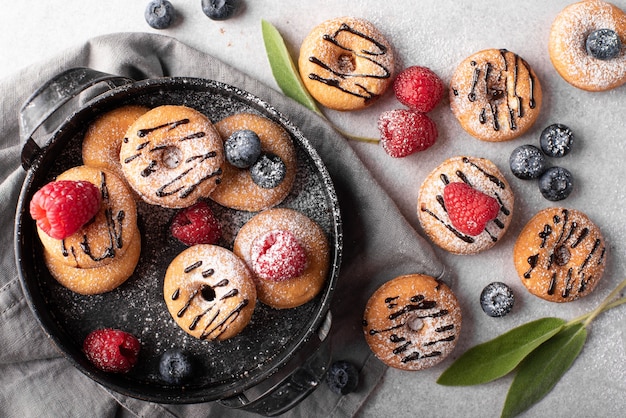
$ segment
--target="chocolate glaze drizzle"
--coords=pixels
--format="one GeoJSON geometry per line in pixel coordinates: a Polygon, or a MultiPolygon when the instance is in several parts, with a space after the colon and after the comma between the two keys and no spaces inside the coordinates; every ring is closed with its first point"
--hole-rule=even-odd
{"type": "MultiPolygon", "coordinates": [[[[484,66],[480,66],[474,61],[469,62],[473,69],[471,86],[466,98],[470,102],[475,102],[477,98],[477,91],[481,91],[488,102],[487,107],[481,108],[477,116],[480,123],[485,124],[490,120],[493,131],[500,131],[502,127],[499,120],[499,112],[504,111],[507,115],[508,129],[513,131],[518,128],[517,121],[525,117],[526,108],[532,109],[536,107],[535,91],[536,81],[527,62],[516,54],[505,49],[499,49],[503,70],[499,71],[493,71],[500,66],[490,62],[485,63],[484,66]],[[517,90],[520,82],[520,68],[525,68],[529,90],[529,96],[527,102],[519,95],[517,90]],[[512,82],[507,81],[512,78],[512,82]]],[[[453,95],[460,97],[459,89],[453,88],[453,95]]]]}
{"type": "MultiPolygon", "coordinates": [[[[106,174],[101,171],[101,182],[100,186],[102,203],[105,207],[104,211],[107,229],[108,239],[108,243],[101,254],[94,254],[93,250],[91,247],[89,237],[85,233],[82,240],[79,244],[80,251],[91,258],[94,262],[98,262],[108,258],[114,258],[117,250],[122,248],[124,244],[122,236],[123,228],[123,222],[125,218],[125,210],[119,210],[114,213],[114,209],[111,205],[110,197],[106,180],[106,174]]],[[[77,250],[74,246],[67,247],[66,240],[62,239],[62,253],[65,258],[71,255],[75,258],[77,250]]]]}
{"type": "MultiPolygon", "coordinates": [[[[206,339],[210,337],[213,339],[217,338],[227,330],[229,325],[235,321],[241,312],[249,303],[248,299],[242,298],[238,304],[229,312],[224,312],[218,306],[218,302],[238,296],[240,291],[236,288],[233,288],[217,299],[215,289],[228,286],[230,283],[228,279],[222,279],[213,284],[207,283],[201,285],[192,291],[181,308],[176,314],[179,319],[185,316],[187,311],[195,299],[208,303],[207,308],[199,314],[193,317],[189,323],[188,330],[195,330],[204,318],[209,318],[204,323],[204,328],[199,338],[206,339]],[[208,317],[209,313],[213,314],[208,317]]],[[[205,279],[214,276],[215,272],[214,268],[202,269],[203,265],[203,261],[199,260],[183,268],[184,274],[191,274],[200,269],[200,275],[205,279]]],[[[181,295],[181,288],[177,288],[171,296],[171,300],[178,300],[181,295]]]]}
{"type": "MultiPolygon", "coordinates": [[[[468,244],[472,244],[476,241],[474,237],[462,233],[449,223],[438,216],[432,211],[423,205],[420,210],[426,213],[434,218],[444,226],[459,239],[468,244]]],[[[479,172],[487,179],[502,190],[506,189],[505,183],[497,177],[489,173],[482,167],[466,157],[462,157],[462,162],[468,165],[479,172]]],[[[511,210],[505,206],[503,201],[499,194],[495,192],[495,197],[500,206],[500,213],[504,216],[510,216],[511,210]]],[[[473,187],[467,175],[461,170],[457,170],[455,174],[461,181],[473,187]]],[[[498,217],[486,225],[494,224],[497,229],[504,229],[505,225],[498,217]]],[[[437,202],[445,212],[447,212],[443,196],[438,194],[436,197],[437,202]]],[[[442,172],[440,179],[444,185],[450,184],[450,180],[446,174],[442,172]]],[[[488,234],[493,242],[497,242],[497,237],[486,227],[483,233],[488,234]]]]}
{"type": "Polygon", "coordinates": [[[383,56],[387,53],[387,47],[375,39],[355,29],[344,23],[342,23],[338,30],[332,35],[326,34],[322,37],[324,41],[329,42],[350,54],[366,60],[374,64],[381,71],[370,74],[355,73],[337,68],[330,63],[326,63],[314,56],[309,57],[309,61],[331,73],[335,77],[326,78],[314,73],[308,75],[309,79],[322,83],[348,94],[361,98],[366,102],[378,97],[377,93],[370,91],[356,80],[360,78],[388,79],[391,75],[390,70],[377,58],[383,56]],[[342,42],[338,37],[342,34],[347,34],[348,37],[353,36],[367,41],[372,44],[371,50],[365,49],[358,51],[353,50],[342,42]]]}
{"type": "MultiPolygon", "coordinates": [[[[202,163],[217,156],[215,149],[201,154],[191,156],[185,159],[181,164],[188,165],[178,175],[157,189],[155,194],[157,198],[162,198],[173,195],[178,193],[180,198],[186,198],[201,184],[211,179],[215,178],[216,185],[221,182],[222,169],[219,168],[203,176],[198,180],[191,184],[186,180],[197,170],[204,170],[202,163]]],[[[134,149],[138,152],[124,159],[123,163],[128,164],[134,161],[141,156],[144,152],[148,152],[152,157],[149,161],[147,166],[140,171],[141,177],[148,177],[157,171],[161,168],[163,153],[171,146],[167,145],[157,145],[150,148],[151,142],[149,139],[139,145],[134,149]]],[[[137,137],[142,138],[147,137],[152,133],[158,130],[165,129],[168,131],[175,131],[178,127],[186,125],[190,123],[190,119],[183,119],[166,123],[154,127],[139,129],[136,133],[137,137]]],[[[176,139],[173,138],[168,141],[172,144],[185,142],[205,137],[207,132],[200,131],[191,133],[176,139]]],[[[124,137],[124,142],[128,143],[129,139],[124,137]]]]}
{"type": "MultiPolygon", "coordinates": [[[[440,343],[452,341],[456,338],[455,334],[447,335],[443,335],[439,338],[425,342],[420,345],[418,343],[399,336],[395,331],[404,327],[408,327],[407,322],[416,318],[422,319],[435,318],[442,318],[448,315],[449,311],[445,309],[438,309],[436,301],[426,300],[423,295],[418,294],[411,297],[406,304],[397,309],[400,297],[396,296],[386,298],[385,301],[386,306],[389,311],[388,319],[393,322],[400,321],[385,329],[375,329],[371,328],[367,331],[369,335],[384,334],[389,334],[389,341],[396,345],[392,351],[394,355],[402,356],[401,361],[405,363],[427,358],[440,356],[442,352],[437,350],[433,350],[428,352],[424,352],[425,347],[433,347],[440,343]]],[[[442,334],[455,329],[454,324],[445,324],[436,328],[434,332],[442,334]]],[[[363,327],[367,329],[368,325],[366,320],[363,320],[363,327]]]]}
{"type": "Polygon", "coordinates": [[[552,220],[552,224],[545,224],[542,230],[537,235],[540,240],[540,249],[547,248],[547,257],[543,260],[540,253],[534,254],[527,258],[528,270],[522,275],[526,279],[531,279],[535,270],[539,266],[551,272],[550,281],[546,293],[554,296],[559,281],[563,283],[561,298],[568,298],[572,292],[581,293],[586,289],[590,281],[594,280],[593,275],[588,275],[587,266],[601,264],[604,260],[606,249],[600,238],[590,236],[590,230],[586,227],[581,228],[576,221],[570,221],[568,209],[563,209],[560,215],[555,215],[552,220]],[[594,240],[591,248],[579,266],[570,266],[564,274],[560,267],[568,265],[571,259],[570,250],[578,247],[588,239],[594,240]]]}

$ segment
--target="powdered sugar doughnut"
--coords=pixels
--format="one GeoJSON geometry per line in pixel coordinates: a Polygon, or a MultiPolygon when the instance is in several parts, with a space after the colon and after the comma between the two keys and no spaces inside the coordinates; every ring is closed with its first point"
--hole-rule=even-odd
{"type": "Polygon", "coordinates": [[[626,83],[626,14],[613,4],[598,0],[588,0],[569,5],[559,13],[552,24],[549,40],[549,51],[551,60],[558,73],[568,82],[578,88],[589,91],[605,91],[626,83]],[[602,29],[609,29],[616,32],[621,40],[621,50],[617,57],[607,60],[598,59],[587,53],[586,40],[590,33],[602,29]]]}
{"type": "Polygon", "coordinates": [[[74,292],[85,295],[91,295],[104,293],[112,290],[116,288],[126,281],[132,274],[139,260],[141,249],[141,240],[139,232],[130,240],[127,251],[117,257],[109,263],[100,267],[88,268],[73,267],[64,263],[57,258],[52,256],[48,250],[44,247],[44,260],[48,269],[51,274],[60,284],[74,292]]]}
{"type": "Polygon", "coordinates": [[[315,27],[301,44],[298,63],[300,74],[305,86],[312,96],[324,106],[337,110],[355,110],[367,107],[385,92],[391,83],[394,70],[394,61],[393,51],[390,44],[372,23],[360,18],[343,17],[326,21],[315,27]]]}
{"type": "Polygon", "coordinates": [[[375,355],[388,366],[404,370],[422,370],[433,366],[444,360],[452,351],[456,345],[461,330],[462,314],[457,299],[449,287],[429,276],[418,274],[411,274],[397,277],[378,288],[368,301],[364,312],[363,327],[366,341],[375,355]]]}
{"type": "Polygon", "coordinates": [[[137,224],[137,211],[135,202],[125,182],[112,172],[105,169],[86,166],[76,166],[58,175],[57,180],[83,180],[88,181],[97,186],[101,191],[102,201],[100,209],[93,219],[72,235],[61,240],[52,238],[38,227],[38,234],[41,241],[50,256],[71,267],[84,268],[90,268],[101,267],[112,262],[126,252],[133,240],[140,239],[137,224]]]}
{"type": "Polygon", "coordinates": [[[606,248],[603,237],[598,227],[582,212],[571,209],[554,207],[542,210],[533,217],[522,230],[515,244],[513,257],[516,269],[522,282],[531,293],[546,300],[556,302],[570,302],[591,293],[603,275],[606,263],[606,248]]]}
{"type": "Polygon", "coordinates": [[[124,138],[129,127],[138,118],[149,110],[147,107],[135,105],[128,105],[111,110],[100,116],[93,122],[89,126],[82,141],[82,158],[85,165],[104,168],[113,172],[124,180],[125,177],[121,167],[119,156],[123,138],[124,138]]]}
{"type": "Polygon", "coordinates": [[[120,161],[127,181],[146,202],[170,208],[180,208],[190,206],[199,198],[208,196],[220,181],[224,158],[222,141],[219,135],[207,117],[196,110],[183,106],[164,105],[154,108],[141,116],[129,127],[120,151],[120,161]]]}
{"type": "Polygon", "coordinates": [[[170,264],[166,272],[163,287],[165,303],[172,317],[183,330],[196,338],[210,340],[223,340],[234,337],[249,323],[256,301],[256,291],[250,272],[242,260],[225,248],[207,244],[200,244],[188,248],[179,254],[170,264]]]}
{"type": "Polygon", "coordinates": [[[419,221],[425,233],[435,244],[452,253],[459,254],[474,254],[492,247],[504,235],[511,221],[514,204],[514,195],[507,181],[497,167],[489,160],[482,158],[459,156],[445,161],[431,172],[424,181],[420,188],[418,197],[417,210],[419,221]],[[444,205],[443,194],[445,186],[452,182],[463,182],[475,189],[487,195],[495,198],[500,206],[500,210],[496,219],[488,222],[483,232],[476,236],[470,236],[459,231],[453,227],[444,205]]]}
{"type": "Polygon", "coordinates": [[[450,103],[451,109],[463,128],[471,135],[481,140],[495,142],[507,141],[520,136],[533,125],[539,114],[542,102],[542,90],[539,80],[528,63],[515,53],[502,49],[488,49],[476,53],[465,59],[457,68],[450,82],[450,103]]]}
{"type": "Polygon", "coordinates": [[[240,210],[255,212],[270,208],[282,202],[289,194],[296,176],[297,168],[296,152],[291,137],[280,125],[264,117],[248,113],[237,113],[218,122],[214,125],[225,142],[232,133],[244,129],[254,131],[260,139],[262,152],[274,154],[282,160],[286,168],[286,174],[284,178],[275,188],[262,188],[253,181],[249,169],[238,168],[225,161],[223,165],[222,181],[210,195],[211,199],[223,206],[240,210]]]}
{"type": "Polygon", "coordinates": [[[317,224],[302,213],[292,209],[282,208],[274,208],[257,214],[241,228],[237,235],[234,243],[233,252],[244,260],[253,272],[259,300],[268,305],[278,309],[291,308],[302,305],[316,296],[322,288],[327,278],[330,257],[328,240],[324,232],[317,224]],[[280,281],[265,280],[254,274],[252,256],[252,250],[255,240],[274,230],[285,230],[292,233],[305,251],[307,259],[307,264],[305,270],[300,276],[280,281]]]}

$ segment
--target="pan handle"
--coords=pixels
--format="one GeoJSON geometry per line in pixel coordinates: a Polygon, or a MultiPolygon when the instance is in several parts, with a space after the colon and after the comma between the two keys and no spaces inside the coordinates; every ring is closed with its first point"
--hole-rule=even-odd
{"type": "Polygon", "coordinates": [[[317,333],[307,342],[299,350],[282,369],[264,381],[236,396],[218,401],[224,406],[256,413],[265,416],[277,416],[289,410],[305,398],[323,382],[330,364],[331,358],[330,338],[327,339],[333,318],[329,310],[317,333]]]}
{"type": "MultiPolygon", "coordinates": [[[[20,137],[25,142],[21,157],[23,169],[28,170],[41,153],[43,145],[39,144],[33,137],[36,131],[54,114],[62,108],[71,100],[79,96],[79,94],[96,85],[102,83],[106,91],[135,81],[129,78],[110,74],[83,67],[69,69],[55,76],[40,87],[25,101],[20,110],[19,115],[20,137]]],[[[102,94],[102,89],[96,94],[102,94]]]]}

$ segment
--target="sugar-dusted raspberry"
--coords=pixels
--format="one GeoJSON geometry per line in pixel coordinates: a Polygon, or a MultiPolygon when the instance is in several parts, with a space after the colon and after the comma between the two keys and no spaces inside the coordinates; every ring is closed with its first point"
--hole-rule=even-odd
{"type": "Polygon", "coordinates": [[[496,199],[473,188],[467,184],[462,182],[453,182],[445,186],[443,196],[444,204],[452,225],[460,232],[473,236],[477,236],[484,230],[487,223],[497,217],[500,209],[500,205],[496,199]]]}
{"type": "Polygon", "coordinates": [[[37,223],[38,227],[51,237],[57,239],[63,239],[75,233],[98,213],[101,202],[101,193],[99,188],[87,181],[61,180],[48,183],[36,192],[31,200],[29,209],[31,216],[37,223]]]}
{"type": "Polygon", "coordinates": [[[253,243],[251,250],[251,257],[254,271],[256,275],[266,280],[279,281],[287,280],[301,275],[305,270],[307,263],[307,258],[306,253],[296,238],[291,232],[284,230],[272,230],[257,238],[253,243]]]}
{"type": "Polygon", "coordinates": [[[173,218],[170,228],[172,235],[186,245],[190,246],[198,244],[215,244],[221,238],[221,227],[213,212],[206,202],[199,201],[191,206],[180,210],[173,218]]]}
{"type": "Polygon", "coordinates": [[[93,330],[85,339],[83,343],[83,351],[90,362],[96,366],[97,368],[106,372],[119,373],[128,373],[137,362],[141,345],[138,339],[130,333],[121,330],[109,328],[93,330]]]}
{"type": "Polygon", "coordinates": [[[428,68],[419,66],[411,66],[399,73],[394,82],[394,91],[397,99],[406,106],[416,111],[425,113],[434,109],[441,100],[445,92],[445,88],[441,79],[433,71],[428,68]]]}
{"type": "Polygon", "coordinates": [[[426,149],[433,145],[437,139],[438,133],[436,125],[427,115],[402,108],[383,112],[378,119],[378,128],[380,133],[381,143],[384,150],[391,156],[395,158],[401,158],[426,149]]]}

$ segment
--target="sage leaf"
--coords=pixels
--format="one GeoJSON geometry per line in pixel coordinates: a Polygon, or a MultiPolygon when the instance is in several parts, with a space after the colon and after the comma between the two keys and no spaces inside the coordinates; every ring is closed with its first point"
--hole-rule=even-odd
{"type": "Polygon", "coordinates": [[[532,406],[550,392],[563,375],[570,367],[577,357],[582,349],[587,337],[587,331],[583,324],[577,323],[566,327],[532,352],[520,365],[507,395],[501,416],[505,418],[514,417],[532,406]]]}
{"type": "Polygon", "coordinates": [[[565,320],[559,318],[547,317],[526,323],[511,330],[491,340],[473,347],[460,356],[455,362],[444,371],[437,381],[438,384],[450,386],[467,386],[485,383],[499,378],[514,370],[522,360],[543,343],[559,332],[565,324],[565,320]]]}
{"type": "Polygon", "coordinates": [[[277,29],[269,22],[262,20],[262,33],[265,46],[266,52],[274,78],[284,94],[289,97],[295,100],[309,109],[321,115],[321,112],[313,98],[309,94],[304,85],[286,46],[283,38],[277,29]]]}

